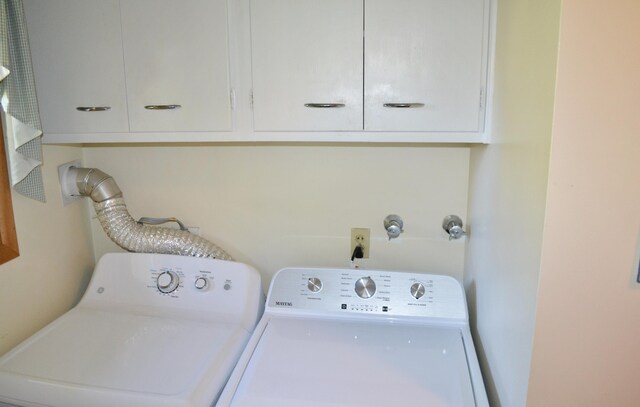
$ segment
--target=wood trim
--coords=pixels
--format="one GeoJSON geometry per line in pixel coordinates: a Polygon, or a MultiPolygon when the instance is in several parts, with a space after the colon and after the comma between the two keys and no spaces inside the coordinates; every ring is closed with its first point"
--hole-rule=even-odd
{"type": "Polygon", "coordinates": [[[5,263],[19,256],[19,250],[16,230],[12,202],[11,188],[7,163],[3,129],[4,127],[2,122],[3,114],[0,114],[0,264],[5,263]]]}

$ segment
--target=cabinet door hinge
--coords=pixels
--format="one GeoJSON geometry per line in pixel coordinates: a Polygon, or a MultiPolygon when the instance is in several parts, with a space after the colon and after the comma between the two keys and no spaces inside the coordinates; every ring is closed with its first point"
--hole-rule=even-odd
{"type": "Polygon", "coordinates": [[[479,105],[481,111],[484,107],[484,88],[481,88],[480,91],[480,96],[479,105]]]}
{"type": "Polygon", "coordinates": [[[250,107],[253,111],[254,105],[254,93],[252,88],[250,91],[250,96],[249,94],[250,100],[250,107]]]}

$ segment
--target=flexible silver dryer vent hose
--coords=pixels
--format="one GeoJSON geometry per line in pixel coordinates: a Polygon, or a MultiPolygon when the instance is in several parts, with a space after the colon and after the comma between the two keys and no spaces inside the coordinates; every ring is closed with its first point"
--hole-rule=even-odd
{"type": "Polygon", "coordinates": [[[111,176],[95,168],[78,168],[74,167],[69,170],[69,176],[75,176],[78,195],[91,197],[94,202],[94,207],[102,227],[111,240],[123,249],[134,252],[173,254],[197,257],[205,257],[226,260],[234,260],[225,251],[208,240],[192,234],[188,231],[156,226],[148,226],[135,221],[128,211],[121,191],[111,176]]]}

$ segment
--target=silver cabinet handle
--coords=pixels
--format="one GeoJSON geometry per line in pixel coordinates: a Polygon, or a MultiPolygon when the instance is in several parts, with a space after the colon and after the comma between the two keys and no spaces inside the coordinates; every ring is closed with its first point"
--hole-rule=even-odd
{"type": "Polygon", "coordinates": [[[110,110],[112,108],[109,106],[80,106],[76,108],[76,110],[84,112],[101,112],[110,110]]]}
{"type": "Polygon", "coordinates": [[[148,110],[175,110],[180,108],[183,106],[175,104],[170,104],[172,105],[147,105],[143,107],[148,110]]]}
{"type": "Polygon", "coordinates": [[[305,107],[314,108],[340,108],[345,107],[345,104],[341,103],[305,103],[304,105],[305,107]]]}
{"type": "Polygon", "coordinates": [[[425,107],[424,103],[386,103],[382,106],[389,108],[416,108],[425,107]]]}

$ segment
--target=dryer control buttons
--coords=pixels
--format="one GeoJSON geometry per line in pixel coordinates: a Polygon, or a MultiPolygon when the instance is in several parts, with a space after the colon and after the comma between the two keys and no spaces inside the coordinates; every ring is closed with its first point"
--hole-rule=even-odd
{"type": "Polygon", "coordinates": [[[374,281],[371,277],[362,277],[356,281],[355,286],[355,291],[357,295],[361,298],[366,299],[371,298],[375,294],[376,290],[376,285],[374,281]]]}
{"type": "Polygon", "coordinates": [[[416,299],[419,299],[424,296],[425,292],[425,287],[422,283],[418,282],[413,284],[410,288],[410,292],[412,296],[416,299]]]}
{"type": "Polygon", "coordinates": [[[322,282],[319,278],[313,277],[312,277],[308,279],[307,286],[308,290],[314,293],[315,293],[319,292],[322,288],[322,282]]]}
{"type": "Polygon", "coordinates": [[[157,287],[160,292],[165,293],[170,293],[174,291],[178,288],[180,280],[178,276],[175,272],[171,271],[165,271],[158,275],[157,282],[157,287]]]}
{"type": "Polygon", "coordinates": [[[205,290],[208,286],[208,280],[204,277],[199,277],[195,280],[194,284],[195,288],[199,290],[205,290]]]}

